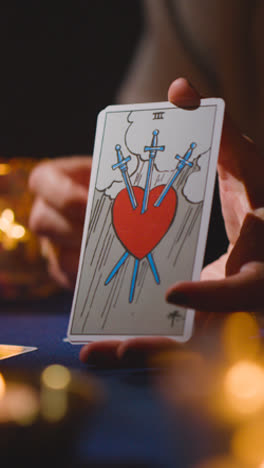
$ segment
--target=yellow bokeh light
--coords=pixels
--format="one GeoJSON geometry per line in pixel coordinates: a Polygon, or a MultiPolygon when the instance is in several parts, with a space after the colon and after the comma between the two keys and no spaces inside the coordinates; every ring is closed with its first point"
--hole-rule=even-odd
{"type": "Polygon", "coordinates": [[[5,380],[2,374],[0,372],[0,399],[2,399],[5,393],[6,389],[6,385],[5,380]]]}
{"type": "Polygon", "coordinates": [[[8,393],[9,398],[6,403],[10,420],[11,420],[23,426],[31,425],[37,417],[39,409],[39,399],[34,389],[28,386],[19,384],[10,385],[8,393]]]}
{"type": "Polygon", "coordinates": [[[3,211],[1,215],[2,218],[10,223],[14,223],[13,222],[15,218],[14,212],[10,209],[8,208],[4,210],[3,211]]]}
{"type": "Polygon", "coordinates": [[[66,388],[69,384],[71,380],[71,376],[70,372],[66,367],[59,365],[56,364],[54,365],[49,366],[43,371],[42,376],[42,381],[44,385],[54,390],[62,390],[66,388]]]}
{"type": "Polygon", "coordinates": [[[233,362],[243,359],[254,359],[257,355],[260,349],[260,337],[259,328],[256,320],[251,314],[244,312],[238,312],[232,314],[227,318],[223,329],[222,340],[226,357],[233,362]]]}
{"type": "Polygon", "coordinates": [[[45,419],[50,422],[55,422],[60,420],[64,417],[67,412],[68,408],[68,399],[67,388],[71,381],[71,374],[69,370],[64,366],[55,364],[47,367],[43,372],[41,378],[43,385],[41,395],[41,411],[44,418],[45,419]]]}
{"type": "Polygon", "coordinates": [[[239,427],[234,434],[232,439],[231,444],[232,451],[235,457],[247,466],[259,467],[259,468],[263,465],[264,455],[264,422],[263,419],[251,422],[239,427]]]}
{"type": "Polygon", "coordinates": [[[248,414],[259,410],[264,404],[264,372],[263,368],[254,362],[246,361],[240,361],[231,367],[227,372],[225,376],[224,387],[226,395],[227,401],[234,410],[242,414],[248,414]]]}
{"type": "Polygon", "coordinates": [[[24,237],[26,231],[24,227],[21,225],[16,224],[14,225],[13,225],[10,231],[10,236],[15,239],[20,239],[24,237]]]}
{"type": "Polygon", "coordinates": [[[3,232],[7,233],[8,232],[10,228],[10,224],[6,219],[2,218],[0,218],[0,228],[3,232]]]}
{"type": "Polygon", "coordinates": [[[0,163],[0,176],[3,175],[7,175],[11,170],[11,166],[8,164],[4,163],[0,163]]]}
{"type": "Polygon", "coordinates": [[[2,236],[0,231],[1,239],[1,243],[5,250],[14,250],[17,246],[20,241],[26,242],[28,238],[28,232],[25,227],[20,224],[15,223],[15,215],[12,209],[6,208],[2,213],[0,217],[0,229],[3,233],[2,236]]]}
{"type": "Polygon", "coordinates": [[[63,419],[66,414],[68,410],[68,398],[66,390],[59,390],[61,391],[51,389],[46,387],[46,388],[42,390],[41,399],[41,412],[44,419],[52,423],[58,422],[63,419]]]}

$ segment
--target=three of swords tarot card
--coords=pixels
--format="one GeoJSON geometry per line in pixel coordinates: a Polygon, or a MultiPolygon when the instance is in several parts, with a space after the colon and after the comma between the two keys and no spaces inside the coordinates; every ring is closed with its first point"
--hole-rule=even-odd
{"type": "Polygon", "coordinates": [[[178,281],[199,279],[203,261],[216,172],[224,109],[224,102],[220,99],[204,99],[196,110],[181,109],[167,102],[135,105],[109,106],[99,114],[96,135],[92,171],[77,280],[68,331],[69,340],[73,343],[84,343],[89,341],[116,337],[121,338],[140,336],[168,336],[184,342],[191,336],[195,311],[165,303],[165,291],[178,281]]]}

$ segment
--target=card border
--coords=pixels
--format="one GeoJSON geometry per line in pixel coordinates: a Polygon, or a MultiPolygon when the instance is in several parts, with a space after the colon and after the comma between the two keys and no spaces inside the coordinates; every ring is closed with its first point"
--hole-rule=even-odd
{"type": "MultiPolygon", "coordinates": [[[[102,334],[98,333],[90,334],[73,334],[71,330],[73,323],[75,306],[77,301],[79,289],[80,278],[84,265],[83,259],[88,231],[89,225],[89,220],[93,204],[93,194],[96,183],[99,164],[98,164],[101,152],[101,139],[104,132],[106,114],[110,112],[131,112],[137,110],[142,110],[172,108],[180,108],[166,101],[155,103],[131,104],[108,106],[98,114],[93,157],[98,170],[92,171],[91,176],[82,238],[78,271],[72,304],[67,332],[67,336],[71,344],[85,344],[94,341],[104,341],[110,339],[118,339],[122,340],[131,339],[139,337],[167,337],[180,342],[187,342],[191,337],[193,332],[195,312],[193,309],[186,309],[186,316],[182,335],[132,334],[102,334]]],[[[215,120],[213,126],[211,152],[210,160],[208,168],[206,189],[204,196],[204,202],[197,243],[199,247],[194,258],[191,281],[199,280],[202,268],[207,239],[209,222],[210,218],[216,175],[217,162],[221,139],[225,104],[222,98],[208,98],[201,100],[199,107],[216,106],[215,120]],[[211,193],[211,197],[207,196],[211,193]]]]}

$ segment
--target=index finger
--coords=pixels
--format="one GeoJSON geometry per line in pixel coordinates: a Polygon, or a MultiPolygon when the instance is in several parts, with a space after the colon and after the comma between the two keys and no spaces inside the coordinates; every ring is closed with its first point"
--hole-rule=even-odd
{"type": "Polygon", "coordinates": [[[54,167],[65,174],[70,175],[73,179],[86,186],[87,186],[87,180],[89,181],[92,165],[92,157],[87,155],[79,156],[72,155],[67,157],[59,157],[55,159],[50,162],[54,167]]]}
{"type": "Polygon", "coordinates": [[[29,188],[39,197],[44,199],[46,203],[55,209],[72,218],[77,218],[84,215],[85,208],[87,200],[87,194],[90,175],[90,165],[84,162],[72,161],[68,164],[64,164],[62,160],[57,162],[44,163],[37,166],[33,170],[29,179],[29,188]],[[74,172],[75,176],[78,171],[82,172],[82,180],[80,181],[76,180],[72,175],[74,172]],[[86,187],[83,183],[86,177],[86,187]]]}
{"type": "Polygon", "coordinates": [[[264,311],[264,290],[263,286],[264,278],[264,263],[258,262],[252,262],[242,267],[238,273],[220,280],[209,280],[193,282],[182,282],[172,287],[167,291],[166,298],[168,302],[203,311],[204,312],[218,312],[222,313],[226,312],[247,311],[264,311]]]}

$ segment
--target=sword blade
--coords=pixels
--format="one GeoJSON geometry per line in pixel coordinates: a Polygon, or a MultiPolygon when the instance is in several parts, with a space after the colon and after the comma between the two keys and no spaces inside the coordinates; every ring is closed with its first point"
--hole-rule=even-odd
{"type": "Polygon", "coordinates": [[[104,285],[108,285],[112,279],[124,263],[129,255],[129,254],[126,250],[125,252],[116,264],[105,281],[104,285]]]}
{"type": "Polygon", "coordinates": [[[133,300],[134,295],[135,287],[138,271],[139,264],[139,260],[136,258],[135,257],[134,264],[133,274],[132,277],[131,284],[129,298],[129,302],[130,304],[133,300]]]}
{"type": "Polygon", "coordinates": [[[155,207],[161,206],[160,205],[164,199],[174,182],[183,168],[184,167],[178,169],[176,169],[170,178],[168,182],[154,204],[155,207]]]}
{"type": "Polygon", "coordinates": [[[126,171],[122,171],[122,174],[124,182],[126,186],[130,201],[132,205],[132,206],[134,210],[137,206],[137,203],[133,189],[130,178],[126,171]]]}
{"type": "Polygon", "coordinates": [[[180,173],[186,165],[192,166],[192,163],[188,162],[188,161],[192,154],[194,148],[197,146],[196,143],[191,143],[191,144],[188,150],[183,158],[182,157],[181,159],[179,155],[176,155],[176,158],[180,160],[175,170],[172,174],[169,180],[163,190],[154,204],[155,207],[159,207],[162,202],[167,194],[169,190],[180,173]]]}
{"type": "Polygon", "coordinates": [[[147,210],[149,195],[152,177],[153,167],[154,162],[154,158],[150,158],[149,161],[148,165],[148,169],[146,183],[143,200],[141,212],[141,214],[144,214],[147,210]]]}

